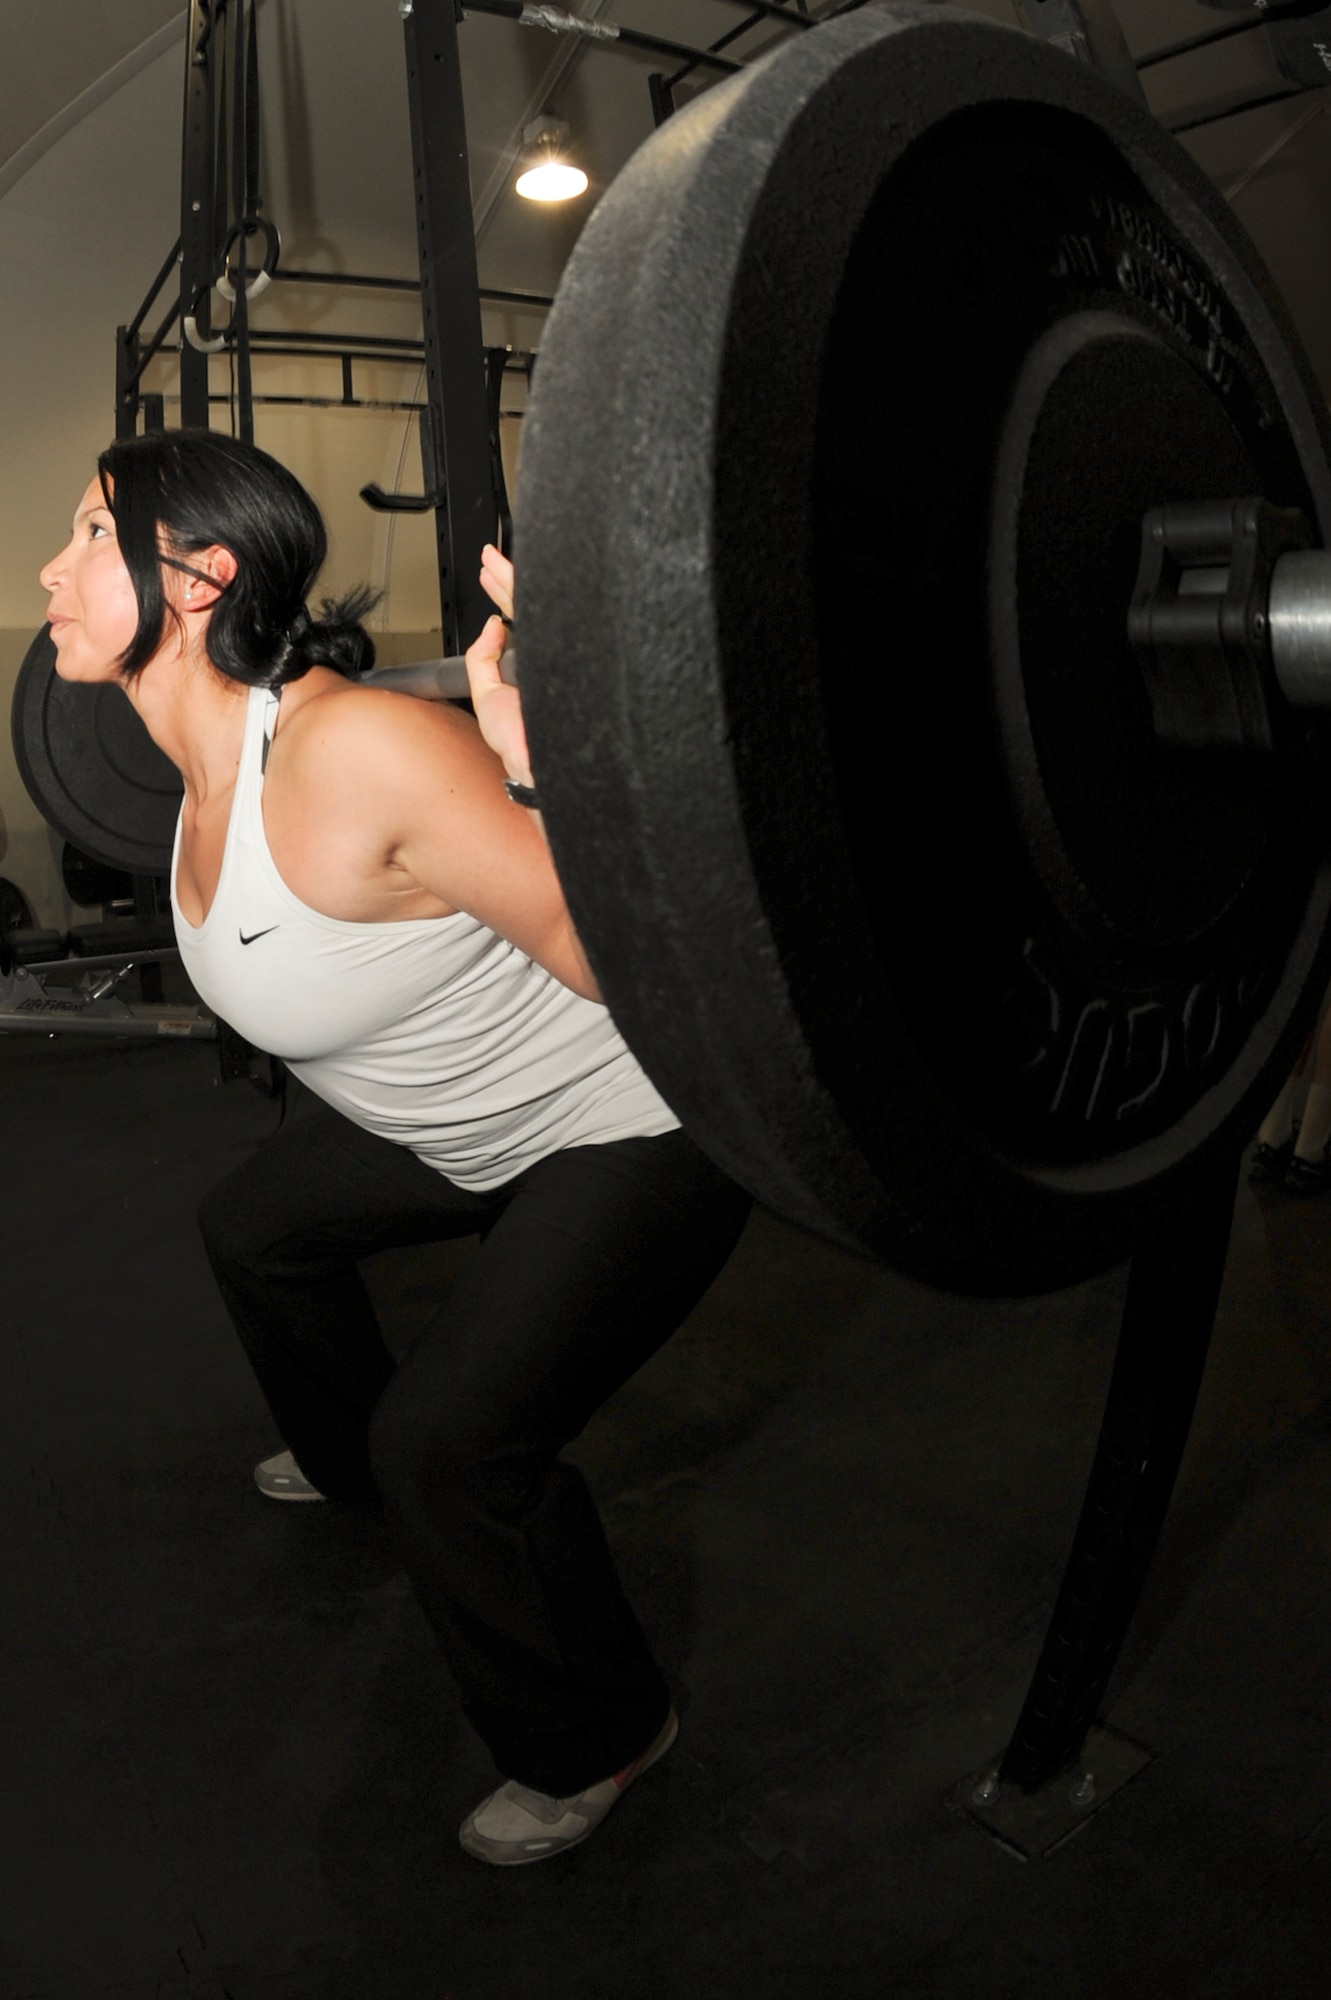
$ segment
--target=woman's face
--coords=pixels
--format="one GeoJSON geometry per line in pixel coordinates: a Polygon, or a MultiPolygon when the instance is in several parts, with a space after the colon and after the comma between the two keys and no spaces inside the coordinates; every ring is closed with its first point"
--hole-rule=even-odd
{"type": "Polygon", "coordinates": [[[57,672],[64,680],[96,682],[117,678],[116,663],[132,642],[139,622],[137,600],[118,545],[115,521],[107,505],[98,479],[91,480],[74,517],[72,537],[64,550],[42,568],[38,581],[50,594],[48,619],[57,657],[57,672]]]}

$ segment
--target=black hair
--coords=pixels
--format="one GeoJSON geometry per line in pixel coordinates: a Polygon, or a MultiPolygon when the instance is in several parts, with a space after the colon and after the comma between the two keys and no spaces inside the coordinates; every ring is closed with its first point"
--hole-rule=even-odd
{"type": "Polygon", "coordinates": [[[355,679],[374,666],[375,644],[361,622],[379,595],[362,587],[339,599],[323,599],[319,619],[310,618],[305,598],[326,557],[327,535],[319,509],[299,481],[266,452],[218,432],[179,429],[116,441],[98,459],[98,475],[140,611],[136,633],[118,664],[128,678],[137,675],[161,646],[165,618],[176,615],[163,590],[162,564],[199,576],[187,559],[215,545],[228,549],[237,561],[235,578],[220,589],[206,631],[207,655],[218,672],[243,684],[280,687],[320,664],[355,679]]]}

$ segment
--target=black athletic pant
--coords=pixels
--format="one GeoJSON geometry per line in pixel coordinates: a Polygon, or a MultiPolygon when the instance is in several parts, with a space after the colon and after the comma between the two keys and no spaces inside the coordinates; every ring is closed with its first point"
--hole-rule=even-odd
{"type": "Polygon", "coordinates": [[[745,1222],[749,1201],[679,1132],[557,1152],[491,1194],[467,1193],[402,1149],[324,1109],[279,1133],[204,1198],[199,1222],[222,1293],[283,1437],[307,1478],[334,1500],[381,1495],[405,1565],[458,1683],[464,1708],[505,1776],[564,1797],[619,1770],[641,1752],[665,1721],[668,1691],[615,1573],[599,1519],[581,1476],[558,1457],[595,1411],[679,1326],[725,1262],[745,1222]],[[390,1361],[356,1262],[377,1250],[480,1232],[482,1244],[401,1366],[390,1361]]]}

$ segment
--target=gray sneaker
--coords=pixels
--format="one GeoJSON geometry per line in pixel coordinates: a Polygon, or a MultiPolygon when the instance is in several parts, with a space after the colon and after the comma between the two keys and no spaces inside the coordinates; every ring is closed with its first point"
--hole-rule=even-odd
{"type": "Polygon", "coordinates": [[[508,1781],[481,1803],[462,1825],[459,1836],[462,1847],[477,1858],[497,1866],[515,1866],[551,1858],[582,1842],[600,1825],[633,1780],[668,1752],[678,1733],[678,1718],[672,1707],[662,1730],[649,1747],[622,1771],[570,1798],[553,1798],[514,1781],[508,1781]]]}
{"type": "Polygon", "coordinates": [[[256,1485],[265,1496],[278,1500],[300,1502],[321,1501],[326,1497],[304,1477],[291,1452],[286,1450],[258,1464],[254,1473],[256,1485]]]}

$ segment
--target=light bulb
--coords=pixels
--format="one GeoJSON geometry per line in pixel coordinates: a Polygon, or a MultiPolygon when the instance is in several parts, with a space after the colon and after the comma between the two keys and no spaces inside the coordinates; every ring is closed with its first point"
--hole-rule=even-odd
{"type": "Polygon", "coordinates": [[[564,201],[582,194],[588,186],[588,177],[582,170],[570,164],[563,156],[570,137],[568,123],[546,113],[525,127],[523,136],[528,164],[515,183],[516,191],[525,198],[545,202],[564,201]]]}
{"type": "Polygon", "coordinates": [[[567,200],[585,192],[589,177],[581,170],[553,156],[530,167],[515,181],[518,194],[530,200],[552,202],[567,200]]]}

